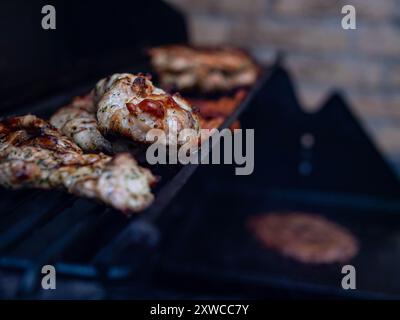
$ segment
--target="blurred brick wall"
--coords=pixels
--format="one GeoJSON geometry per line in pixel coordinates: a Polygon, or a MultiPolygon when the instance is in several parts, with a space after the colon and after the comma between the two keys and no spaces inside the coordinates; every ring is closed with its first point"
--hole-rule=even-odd
{"type": "Polygon", "coordinates": [[[325,98],[328,90],[335,87],[345,89],[354,107],[354,111],[363,119],[363,124],[370,132],[379,146],[388,156],[389,161],[395,164],[400,174],[400,0],[214,0],[167,0],[187,15],[190,30],[191,42],[198,44],[232,44],[247,48],[262,62],[269,63],[278,49],[287,52],[286,61],[297,81],[300,98],[307,109],[313,109],[325,98]],[[352,4],[357,10],[357,30],[342,30],[341,25],[341,7],[346,4],[352,4]]]}

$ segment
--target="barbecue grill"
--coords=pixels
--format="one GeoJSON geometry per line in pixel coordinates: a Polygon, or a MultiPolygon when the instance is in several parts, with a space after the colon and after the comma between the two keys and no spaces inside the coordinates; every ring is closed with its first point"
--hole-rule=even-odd
{"type": "MultiPolygon", "coordinates": [[[[155,166],[152,170],[162,178],[155,191],[156,200],[150,208],[129,220],[114,210],[92,201],[53,191],[26,190],[16,191],[0,190],[0,296],[4,298],[153,298],[288,297],[314,295],[365,297],[400,296],[400,283],[397,279],[400,226],[397,219],[400,208],[400,190],[398,180],[351,113],[341,93],[333,93],[318,113],[306,114],[301,110],[289,75],[279,62],[265,70],[257,83],[237,109],[227,118],[222,127],[227,127],[243,113],[242,127],[255,129],[255,172],[250,176],[234,176],[234,169],[229,165],[211,166],[181,165],[155,166]],[[340,271],[338,265],[319,267],[304,266],[261,249],[244,227],[246,216],[275,209],[310,210],[324,215],[347,226],[361,241],[361,252],[352,263],[357,267],[359,290],[350,293],[340,289],[340,271]],[[54,264],[57,271],[57,291],[40,289],[41,267],[46,264],[54,264]],[[305,136],[314,140],[313,146],[301,142],[305,136]],[[372,278],[369,272],[373,272],[380,278],[372,278]]],[[[9,81],[0,88],[4,98],[1,111],[2,115],[33,113],[46,118],[55,110],[77,95],[86,93],[101,76],[118,71],[141,72],[151,71],[142,50],[149,46],[187,41],[184,19],[179,13],[160,1],[133,2],[121,1],[114,2],[117,9],[104,8],[93,1],[69,5],[55,0],[58,16],[57,36],[39,29],[16,31],[32,32],[39,40],[27,48],[17,38],[14,45],[4,49],[5,55],[14,57],[10,70],[23,60],[20,50],[37,52],[26,77],[9,72],[9,81]],[[59,54],[57,60],[47,61],[49,42],[59,54]],[[104,37],[113,40],[112,50],[104,44],[104,37]],[[132,42],[126,41],[127,34],[132,36],[132,42]]],[[[15,18],[22,14],[40,16],[41,1],[20,4],[17,13],[15,5],[5,0],[3,13],[15,18]]]]}
{"type": "Polygon", "coordinates": [[[189,283],[200,291],[209,292],[211,283],[215,294],[235,294],[246,298],[289,297],[400,298],[400,282],[398,277],[400,221],[398,215],[400,211],[400,191],[398,179],[374,146],[362,127],[351,113],[342,93],[334,91],[317,113],[304,113],[299,105],[290,76],[284,68],[276,67],[250,108],[245,111],[241,118],[243,128],[255,128],[255,172],[249,176],[234,176],[231,168],[204,166],[199,169],[174,202],[171,212],[188,217],[176,229],[175,235],[165,247],[160,270],[167,284],[179,284],[186,290],[189,283]],[[246,220],[255,214],[289,210],[310,212],[322,215],[346,227],[360,240],[360,253],[348,263],[356,268],[357,290],[343,290],[341,285],[343,264],[336,264],[316,266],[302,264],[265,249],[257,242],[246,227],[246,220]],[[304,135],[312,136],[313,143],[304,143],[304,135]],[[202,194],[201,198],[190,196],[194,194],[202,194]]]}
{"type": "MultiPolygon", "coordinates": [[[[10,191],[2,190],[1,200],[2,204],[0,246],[0,266],[7,271],[2,277],[0,295],[7,297],[35,297],[40,284],[42,265],[55,263],[58,276],[70,276],[79,279],[94,279],[102,284],[140,274],[140,270],[149,266],[149,246],[154,247],[159,241],[159,228],[154,222],[196,169],[197,165],[160,165],[151,167],[152,171],[161,178],[154,191],[156,200],[150,208],[130,220],[114,210],[93,202],[62,193],[33,190],[10,191]],[[116,263],[122,251],[134,246],[130,260],[121,268],[116,263]]],[[[24,48],[25,52],[32,50],[37,58],[22,84],[20,75],[9,72],[9,80],[0,88],[5,97],[2,109],[2,116],[32,113],[47,119],[56,109],[70,101],[74,96],[87,93],[99,78],[114,72],[152,72],[145,53],[147,47],[169,43],[183,43],[187,41],[184,20],[180,14],[160,1],[154,1],[138,4],[120,0],[109,13],[109,7],[99,6],[97,2],[75,3],[69,6],[57,0],[54,5],[60,15],[60,30],[55,31],[62,40],[40,30],[33,29],[32,33],[39,39],[31,48],[24,48]],[[54,45],[57,53],[62,52],[59,65],[49,65],[43,48],[37,47],[38,43],[46,43],[49,50],[48,40],[54,45]],[[105,38],[113,38],[112,48],[104,45],[105,38]],[[42,83],[34,83],[40,73],[44,79],[42,83]],[[133,38],[132,43],[125,44],[128,33],[133,38]],[[30,90],[21,90],[23,83],[30,90]],[[64,46],[63,41],[70,41],[64,46]],[[160,30],[160,25],[166,26],[160,30]]],[[[228,127],[250,103],[269,75],[267,70],[241,104],[226,120],[221,127],[228,127]]],[[[36,17],[44,3],[38,1],[29,5],[21,2],[21,8],[5,2],[7,15],[18,16],[22,7],[22,14],[36,17]]],[[[23,47],[23,43],[17,42],[12,48],[5,48],[5,56],[9,58],[23,47]]]]}

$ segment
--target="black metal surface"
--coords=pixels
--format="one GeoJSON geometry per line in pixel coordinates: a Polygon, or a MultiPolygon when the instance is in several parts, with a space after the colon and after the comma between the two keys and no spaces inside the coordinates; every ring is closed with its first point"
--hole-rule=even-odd
{"type": "MultiPolygon", "coordinates": [[[[0,108],[1,116],[17,115],[31,113],[46,118],[58,108],[69,102],[74,96],[87,93],[99,78],[117,72],[145,72],[149,70],[144,54],[145,47],[170,43],[187,43],[187,34],[184,18],[179,12],[162,1],[154,0],[139,3],[125,0],[115,2],[111,5],[96,1],[51,1],[56,10],[57,30],[45,30],[41,29],[42,8],[47,2],[39,0],[31,1],[12,1],[2,1],[0,5],[0,23],[3,30],[11,30],[0,35],[0,44],[3,60],[0,69],[4,80],[0,85],[1,98],[0,108]],[[162,33],[158,27],[163,24],[162,33]]],[[[12,191],[0,189],[0,266],[12,271],[18,271],[14,280],[7,281],[8,277],[1,280],[0,296],[15,296],[28,297],[36,289],[41,266],[47,263],[66,262],[59,267],[62,273],[83,279],[88,278],[110,278],[122,275],[118,268],[111,272],[98,270],[97,257],[102,250],[129,222],[122,214],[97,203],[60,193],[34,190],[12,191]]],[[[163,179],[157,188],[156,194],[162,191],[164,185],[174,177],[183,168],[176,166],[161,170],[163,179]]],[[[185,179],[180,178],[184,183],[193,171],[188,170],[185,179]]]]}
{"type": "Polygon", "coordinates": [[[378,298],[391,297],[400,298],[400,279],[397,274],[400,267],[400,183],[350,112],[344,100],[337,93],[328,100],[320,112],[313,114],[302,113],[296,98],[293,86],[286,71],[278,68],[260,94],[256,102],[242,117],[243,128],[255,128],[255,170],[252,176],[233,176],[233,168],[204,166],[198,170],[170,210],[170,215],[187,217],[176,228],[172,228],[166,242],[160,271],[167,283],[193,290],[215,287],[223,290],[258,298],[268,296],[272,287],[293,296],[334,296],[378,298]],[[335,264],[320,266],[305,265],[266,249],[257,242],[246,227],[246,221],[251,215],[270,212],[275,210],[298,210],[320,214],[347,227],[360,240],[360,253],[349,263],[355,266],[357,274],[357,290],[344,291],[341,287],[341,265],[335,264]],[[313,146],[301,144],[303,133],[312,133],[315,142],[313,146]],[[301,164],[308,161],[311,170],[301,170],[301,164]]]}
{"type": "Polygon", "coordinates": [[[170,43],[186,43],[188,39],[184,17],[174,8],[160,0],[135,1],[125,0],[115,0],[111,5],[107,2],[91,0],[54,0],[50,3],[43,0],[1,0],[0,5],[0,48],[2,55],[0,70],[3,80],[0,84],[1,103],[0,109],[17,107],[25,103],[57,93],[76,84],[76,80],[97,80],[105,74],[116,72],[127,61],[132,61],[144,47],[170,43]],[[53,5],[56,11],[56,30],[46,30],[42,29],[42,8],[46,5],[53,5]]]}
{"type": "MultiPolygon", "coordinates": [[[[5,196],[0,198],[4,205],[0,215],[0,265],[22,270],[24,274],[19,285],[18,294],[27,297],[37,288],[41,267],[48,263],[66,262],[76,264],[86,264],[92,271],[92,277],[103,281],[113,277],[114,263],[121,257],[117,254],[128,248],[132,249],[129,263],[131,267],[121,273],[117,271],[116,275],[126,276],[133,273],[137,273],[139,268],[146,268],[147,258],[156,245],[156,241],[149,245],[144,239],[154,236],[158,231],[152,224],[186,182],[196,169],[197,165],[161,165],[152,167],[153,172],[162,178],[155,190],[155,201],[149,209],[130,220],[126,218],[120,213],[90,201],[59,193],[33,190],[23,191],[14,191],[2,190],[5,196]],[[143,229],[142,225],[149,226],[143,229]]],[[[55,110],[70,100],[74,95],[86,93],[94,84],[90,82],[76,85],[72,88],[35,103],[3,112],[3,115],[33,113],[45,118],[49,117],[55,110]]],[[[222,127],[228,127],[251,102],[257,92],[270,75],[270,71],[266,71],[264,75],[240,105],[227,119],[222,127]]],[[[150,70],[144,59],[138,59],[134,67],[128,68],[129,72],[146,72],[150,70]]],[[[75,276],[86,276],[78,271],[75,276]]],[[[75,270],[88,270],[76,268],[75,270]]]]}
{"type": "MultiPolygon", "coordinates": [[[[79,297],[80,292],[85,292],[90,297],[102,298],[107,297],[258,297],[335,296],[380,298],[400,296],[400,284],[395,275],[399,266],[400,202],[398,181],[352,115],[343,99],[336,93],[318,114],[305,115],[299,108],[292,84],[285,70],[277,67],[265,75],[246,100],[223,125],[228,126],[251,102],[252,106],[243,114],[242,127],[255,129],[255,172],[250,176],[235,176],[232,166],[202,166],[171,204],[171,200],[195,170],[196,166],[176,167],[169,170],[169,176],[158,189],[155,204],[144,214],[129,221],[115,211],[89,201],[62,194],[25,191],[4,191],[4,197],[0,197],[2,208],[7,208],[1,216],[0,266],[8,270],[20,270],[17,283],[12,278],[7,282],[20,297],[36,297],[44,292],[36,291],[40,266],[49,262],[54,263],[63,282],[62,297],[79,297]],[[250,215],[277,209],[304,210],[321,214],[348,227],[361,241],[361,253],[349,263],[356,265],[358,291],[345,292],[340,289],[340,265],[318,266],[306,266],[263,249],[246,229],[245,222],[250,215]],[[311,148],[300,144],[300,137],[305,133],[313,133],[315,144],[311,148]],[[305,161],[311,163],[311,171],[299,171],[299,165],[305,161]]],[[[85,86],[71,93],[64,93],[34,107],[45,115],[78,92],[87,91],[85,86]]],[[[42,298],[56,297],[49,293],[42,298]]]]}
{"type": "MultiPolygon", "coordinates": [[[[398,180],[351,113],[340,93],[333,95],[319,113],[305,115],[301,110],[286,70],[276,68],[267,72],[244,101],[225,122],[223,127],[227,127],[244,111],[242,127],[255,129],[255,173],[246,177],[232,176],[234,169],[229,166],[203,166],[173,202],[174,197],[197,169],[197,165],[152,167],[163,178],[155,190],[156,201],[145,213],[130,220],[114,210],[91,201],[56,192],[0,190],[0,297],[79,298],[130,297],[280,297],[336,295],[376,297],[400,297],[400,282],[397,277],[400,233],[400,192],[398,180]],[[245,221],[250,215],[276,209],[305,210],[322,214],[346,226],[360,239],[361,252],[351,263],[356,266],[358,291],[346,292],[340,289],[340,271],[338,265],[317,267],[305,266],[265,250],[254,240],[245,227],[245,221]],[[41,266],[48,263],[55,264],[59,281],[57,293],[37,291],[41,266]],[[314,145],[310,147],[299,142],[305,134],[314,138],[314,145]]],[[[32,113],[45,118],[76,95],[87,93],[99,78],[114,72],[145,72],[150,70],[142,54],[146,46],[188,41],[184,17],[161,1],[117,1],[111,6],[95,1],[53,1],[58,17],[56,31],[43,31],[40,26],[42,1],[1,1],[0,13],[3,30],[12,25],[14,31],[0,35],[0,48],[5,61],[0,67],[4,79],[0,85],[1,100],[1,116],[32,113]]]]}
{"type": "MultiPolygon", "coordinates": [[[[181,203],[181,213],[188,216],[189,222],[180,226],[179,236],[175,239],[174,244],[166,253],[162,271],[166,273],[165,278],[170,278],[173,274],[174,283],[179,287],[180,283],[192,283],[192,291],[196,282],[204,284],[210,283],[214,285],[224,283],[236,284],[236,291],[243,285],[251,292],[250,287],[278,288],[288,291],[301,291],[311,294],[328,294],[340,296],[371,297],[378,298],[388,296],[400,298],[400,282],[397,275],[400,265],[399,254],[400,220],[398,215],[400,211],[400,201],[393,203],[389,211],[386,207],[370,209],[356,208],[356,198],[351,208],[338,206],[336,201],[320,203],[320,194],[308,193],[308,197],[314,201],[303,202],[300,197],[296,198],[290,193],[280,190],[263,189],[259,187],[240,186],[235,191],[232,186],[222,185],[213,180],[216,184],[215,189],[202,193],[202,200],[190,200],[190,211],[184,195],[176,201],[181,203]],[[266,249],[256,241],[246,226],[247,219],[252,215],[274,211],[289,210],[310,212],[326,216],[330,219],[346,227],[360,240],[361,248],[357,257],[349,262],[357,270],[357,291],[344,291],[341,287],[341,264],[321,266],[304,265],[266,249]],[[219,207],[218,203],[224,203],[224,208],[219,207]]],[[[263,297],[262,292],[258,292],[258,297],[263,297]]]]}
{"type": "Polygon", "coordinates": [[[307,113],[303,112],[296,97],[295,88],[287,72],[283,69],[278,68],[273,77],[262,91],[256,104],[243,116],[242,121],[244,127],[255,128],[255,145],[267,145],[266,149],[257,147],[255,151],[256,163],[254,174],[250,178],[253,182],[294,189],[312,189],[321,191],[345,193],[389,196],[400,197],[399,181],[394,172],[374,146],[361,124],[353,115],[342,93],[334,92],[318,111],[314,113],[307,113]],[[305,133],[313,136],[314,143],[310,148],[302,145],[301,140],[305,133]],[[300,175],[301,167],[305,162],[309,165],[310,172],[304,171],[300,175]],[[259,165],[263,163],[269,166],[259,165]]]}

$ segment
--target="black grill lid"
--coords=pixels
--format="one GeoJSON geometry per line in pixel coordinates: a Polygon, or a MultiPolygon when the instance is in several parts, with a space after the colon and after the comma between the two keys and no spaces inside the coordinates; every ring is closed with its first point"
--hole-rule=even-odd
{"type": "Polygon", "coordinates": [[[277,68],[265,84],[252,107],[247,109],[241,118],[242,128],[255,128],[255,172],[249,176],[235,176],[231,166],[201,166],[162,218],[172,216],[185,217],[179,225],[169,223],[168,241],[160,241],[164,248],[160,270],[167,285],[191,292],[235,293],[252,298],[266,298],[274,287],[281,294],[285,293],[291,297],[324,296],[363,298],[400,298],[399,266],[400,206],[400,186],[399,181],[350,111],[350,107],[339,93],[334,93],[316,114],[306,114],[301,109],[289,74],[284,68],[277,68]],[[355,266],[357,274],[357,290],[343,290],[341,286],[341,264],[317,265],[306,265],[284,257],[271,250],[267,250],[254,239],[246,226],[247,219],[252,215],[284,210],[309,212],[323,216],[346,227],[360,240],[360,253],[348,263],[355,266]],[[300,142],[305,133],[314,135],[314,144],[300,142]],[[309,171],[299,171],[299,165],[307,161],[311,166],[309,171]]]}
{"type": "Polygon", "coordinates": [[[244,127],[255,128],[255,173],[249,177],[266,186],[288,189],[303,189],[358,194],[364,194],[372,196],[384,196],[400,198],[400,189],[399,180],[392,169],[379,152],[357,118],[352,114],[351,109],[343,97],[343,93],[334,92],[316,113],[307,113],[302,110],[295,93],[295,87],[289,76],[288,72],[282,68],[277,68],[271,78],[260,92],[256,103],[243,115],[242,122],[244,127]],[[312,144],[301,140],[308,137],[312,136],[312,144]]]}

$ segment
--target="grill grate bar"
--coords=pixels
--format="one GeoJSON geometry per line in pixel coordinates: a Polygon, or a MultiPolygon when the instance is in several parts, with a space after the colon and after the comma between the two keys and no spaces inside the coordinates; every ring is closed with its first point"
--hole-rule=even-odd
{"type": "MultiPolygon", "coordinates": [[[[155,188],[156,199],[150,208],[129,221],[113,209],[104,207],[99,211],[99,205],[81,202],[80,198],[65,194],[56,198],[51,196],[51,192],[38,191],[38,195],[30,190],[30,194],[22,193],[17,196],[11,195],[15,200],[16,205],[3,197],[0,198],[0,206],[2,201],[9,205],[10,210],[5,214],[0,216],[0,252],[3,257],[12,259],[21,258],[25,259],[32,264],[23,271],[18,294],[28,298],[38,286],[38,280],[41,274],[41,267],[49,262],[56,265],[60,264],[69,265],[81,265],[89,268],[92,275],[101,280],[124,277],[134,274],[142,275],[143,270],[148,271],[151,260],[159,239],[159,231],[157,227],[158,219],[171,200],[196,169],[197,165],[153,166],[154,174],[159,174],[162,178],[161,183],[155,188]],[[130,265],[120,270],[115,264],[119,262],[130,265]],[[128,249],[132,254],[127,257],[121,253],[128,249]],[[125,235],[129,241],[125,243],[125,235]]],[[[267,71],[265,76],[260,79],[234,113],[229,116],[223,125],[225,127],[236,119],[241,112],[247,108],[265,80],[269,76],[267,71]]],[[[62,92],[55,100],[41,101],[34,110],[42,115],[48,115],[58,107],[63,99],[70,100],[71,92],[62,92]]],[[[82,269],[77,268],[74,272],[74,276],[80,275],[82,269]]]]}
{"type": "Polygon", "coordinates": [[[24,270],[29,268],[32,264],[30,260],[26,259],[17,258],[9,257],[1,257],[0,260],[0,266],[4,268],[22,269],[24,270]]]}
{"type": "Polygon", "coordinates": [[[36,190],[34,191],[26,191],[22,194],[20,194],[16,197],[9,197],[5,196],[6,200],[1,204],[2,212],[0,216],[0,232],[7,229],[11,225],[16,223],[16,221],[20,218],[18,213],[23,213],[25,216],[26,214],[22,208],[28,201],[33,201],[41,195],[42,191],[40,190],[36,190]]]}
{"type": "Polygon", "coordinates": [[[66,208],[72,204],[76,199],[75,199],[69,195],[63,195],[60,201],[55,204],[50,210],[40,210],[34,211],[25,218],[19,221],[6,231],[0,235],[0,252],[9,249],[13,245],[24,240],[37,226],[43,224],[49,219],[55,216],[61,212],[66,208]]]}
{"type": "Polygon", "coordinates": [[[93,208],[83,219],[71,227],[69,231],[64,234],[49,246],[47,247],[45,251],[35,258],[30,269],[26,271],[21,280],[20,289],[20,295],[28,295],[32,294],[37,286],[41,269],[45,265],[62,256],[66,249],[78,239],[81,235],[89,230],[96,220],[101,219],[110,210],[99,205],[93,208]],[[99,218],[98,212],[100,210],[102,210],[99,218]]]}
{"type": "MultiPolygon", "coordinates": [[[[71,227],[70,231],[61,236],[61,237],[49,246],[47,248],[34,262],[37,265],[42,265],[50,261],[57,256],[61,256],[68,246],[79,236],[90,228],[94,221],[98,219],[97,213],[101,207],[100,205],[92,209],[87,216],[76,224],[71,227]]],[[[104,209],[103,213],[108,209],[104,209]]]]}
{"type": "Polygon", "coordinates": [[[77,239],[77,243],[84,243],[89,241],[90,245],[85,246],[80,252],[70,250],[66,250],[66,254],[62,257],[67,261],[71,260],[75,262],[83,259],[86,263],[92,261],[94,255],[95,255],[115,237],[126,224],[128,220],[113,209],[111,208],[105,208],[105,209],[90,226],[82,236],[77,239]],[[97,234],[101,231],[101,235],[97,234]]]}
{"type": "Polygon", "coordinates": [[[91,215],[91,211],[97,204],[89,200],[85,199],[76,198],[72,205],[64,208],[55,215],[44,221],[39,225],[35,227],[34,231],[29,234],[24,240],[11,248],[8,252],[9,255],[17,257],[27,257],[34,261],[46,251],[52,244],[56,242],[62,237],[70,232],[74,226],[91,215]]]}
{"type": "Polygon", "coordinates": [[[10,190],[6,190],[2,196],[0,202],[1,214],[0,218],[1,222],[0,223],[3,224],[3,221],[10,220],[10,216],[14,217],[14,212],[26,202],[30,201],[42,193],[42,190],[28,190],[22,191],[10,190]],[[11,193],[7,192],[11,191],[11,193]]]}

